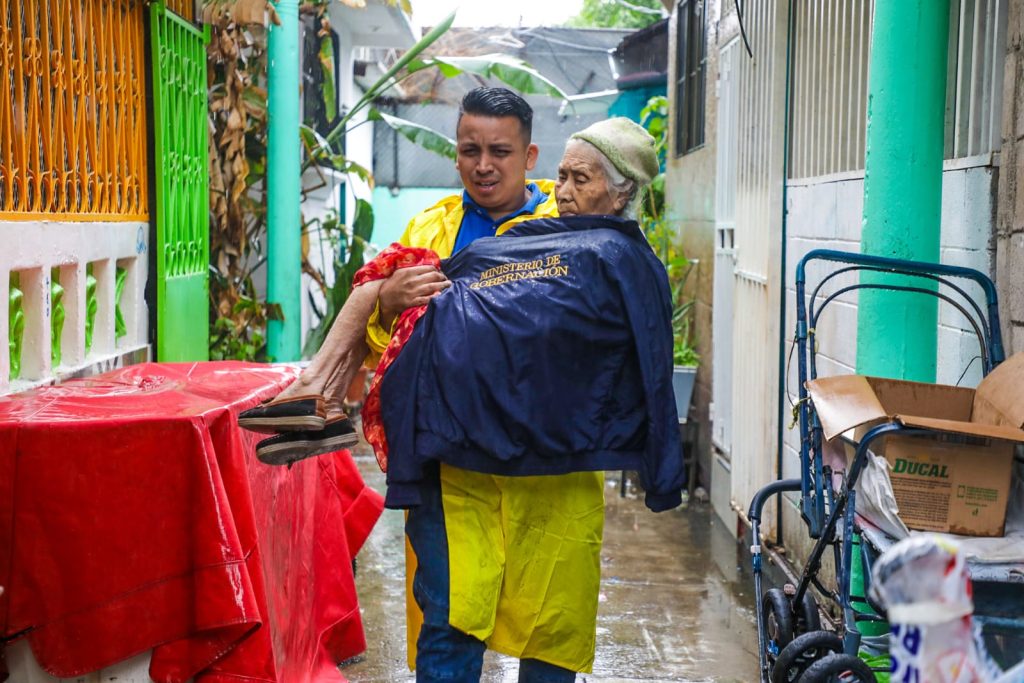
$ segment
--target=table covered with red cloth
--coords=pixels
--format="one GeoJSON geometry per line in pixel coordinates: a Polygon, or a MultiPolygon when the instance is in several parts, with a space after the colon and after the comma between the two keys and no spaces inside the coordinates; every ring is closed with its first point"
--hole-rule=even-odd
{"type": "Polygon", "coordinates": [[[58,677],[73,677],[152,649],[150,676],[159,683],[194,679],[199,683],[342,681],[336,663],[364,650],[365,643],[352,572],[352,560],[382,511],[381,495],[366,487],[347,451],[302,461],[290,469],[262,465],[254,458],[254,444],[261,436],[237,428],[237,413],[276,393],[296,376],[291,368],[235,362],[144,364],[0,399],[0,586],[0,638],[25,635],[40,666],[58,677]]]}

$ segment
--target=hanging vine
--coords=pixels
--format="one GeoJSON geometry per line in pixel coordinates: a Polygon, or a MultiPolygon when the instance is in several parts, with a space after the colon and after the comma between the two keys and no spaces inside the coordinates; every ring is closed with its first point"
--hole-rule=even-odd
{"type": "Polygon", "coordinates": [[[253,281],[253,274],[265,261],[261,242],[266,220],[266,194],[265,190],[267,95],[265,87],[267,34],[264,18],[276,19],[271,6],[264,0],[232,4],[216,3],[207,7],[205,18],[212,28],[208,52],[210,198],[210,352],[213,359],[258,359],[264,356],[266,321],[277,312],[258,296],[253,281]]]}
{"type": "MultiPolygon", "coordinates": [[[[204,7],[204,20],[211,25],[211,39],[208,49],[210,216],[210,354],[212,359],[266,360],[266,321],[280,315],[279,306],[267,303],[256,291],[253,274],[267,263],[263,247],[266,224],[267,93],[266,89],[268,25],[279,22],[272,3],[262,0],[212,0],[204,7]]],[[[314,0],[301,4],[300,13],[312,17],[320,39],[330,46],[327,10],[330,0],[314,0]]],[[[364,0],[341,0],[351,7],[365,7],[364,0]]],[[[335,95],[332,88],[322,94],[333,103],[335,95]]]]}

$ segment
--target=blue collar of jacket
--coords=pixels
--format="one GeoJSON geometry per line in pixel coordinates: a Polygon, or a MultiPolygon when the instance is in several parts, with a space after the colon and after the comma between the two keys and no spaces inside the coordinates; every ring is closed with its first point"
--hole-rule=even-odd
{"type": "Polygon", "coordinates": [[[525,213],[534,213],[539,205],[547,199],[548,195],[541,191],[536,183],[530,182],[525,187],[531,194],[521,208],[496,220],[491,217],[487,210],[474,201],[467,191],[463,191],[462,196],[464,215],[463,221],[472,216],[484,219],[496,226],[500,225],[509,220],[525,213]]]}
{"type": "Polygon", "coordinates": [[[527,200],[518,210],[496,220],[483,208],[475,202],[464,189],[463,196],[463,216],[453,248],[453,253],[457,253],[478,239],[495,236],[499,226],[519,216],[526,214],[533,214],[542,203],[547,199],[548,195],[541,191],[536,183],[529,183],[526,187],[530,194],[527,200]]]}

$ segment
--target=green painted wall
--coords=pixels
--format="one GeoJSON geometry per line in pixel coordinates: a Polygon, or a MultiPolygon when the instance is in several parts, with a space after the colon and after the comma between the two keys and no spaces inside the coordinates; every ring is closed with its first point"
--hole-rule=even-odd
{"type": "Polygon", "coordinates": [[[293,361],[299,359],[301,350],[301,217],[300,207],[301,159],[299,97],[299,0],[276,0],[275,5],[279,23],[271,26],[268,45],[268,94],[267,203],[268,229],[267,233],[268,271],[267,300],[280,306],[283,320],[269,320],[268,325],[268,355],[272,361],[293,361]]]}
{"type": "Polygon", "coordinates": [[[651,97],[658,95],[665,96],[667,91],[665,84],[622,91],[616,100],[609,108],[609,117],[622,116],[638,122],[640,121],[640,113],[651,97]]]}
{"type": "Polygon", "coordinates": [[[434,188],[412,187],[399,189],[397,194],[393,194],[390,188],[377,186],[373,191],[372,202],[375,220],[373,234],[371,239],[372,243],[382,248],[398,240],[412,217],[447,196],[461,192],[458,188],[434,188]]]}
{"type": "MultiPolygon", "coordinates": [[[[880,0],[876,1],[870,65],[862,252],[889,257],[939,262],[939,252],[946,76],[949,23],[949,0],[880,0]]],[[[937,338],[937,299],[923,295],[872,290],[860,290],[858,312],[857,367],[858,373],[935,382],[937,338]]],[[[861,282],[894,281],[888,276],[865,272],[861,282]]]]}

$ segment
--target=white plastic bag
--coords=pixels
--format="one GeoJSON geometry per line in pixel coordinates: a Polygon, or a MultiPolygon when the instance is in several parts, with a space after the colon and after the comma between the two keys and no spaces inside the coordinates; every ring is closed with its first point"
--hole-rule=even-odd
{"type": "Polygon", "coordinates": [[[892,629],[890,637],[890,655],[892,659],[892,680],[921,683],[983,683],[996,680],[1000,672],[983,651],[972,621],[973,607],[971,583],[965,560],[956,543],[933,534],[921,534],[902,540],[884,553],[875,564],[871,589],[873,596],[885,606],[892,629]]]}
{"type": "Polygon", "coordinates": [[[899,516],[899,511],[889,475],[890,467],[886,459],[869,451],[867,457],[867,461],[859,477],[855,487],[857,493],[856,512],[895,540],[909,537],[910,532],[899,516]]]}

